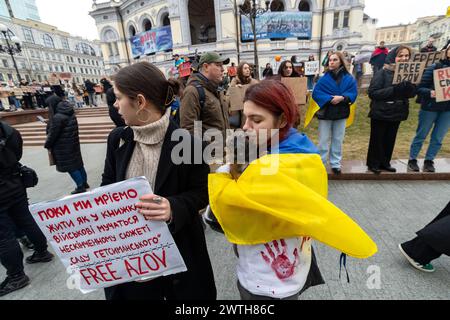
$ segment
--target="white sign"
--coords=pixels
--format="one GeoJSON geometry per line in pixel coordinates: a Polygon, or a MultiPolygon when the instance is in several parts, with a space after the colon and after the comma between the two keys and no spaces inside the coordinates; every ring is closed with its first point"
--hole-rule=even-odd
{"type": "Polygon", "coordinates": [[[305,74],[306,76],[315,75],[319,73],[319,61],[311,61],[309,62],[305,62],[305,74]]]}
{"type": "Polygon", "coordinates": [[[139,177],[97,189],[86,193],[68,197],[54,201],[40,203],[30,206],[30,210],[34,218],[69,273],[79,276],[80,290],[84,293],[94,290],[137,280],[146,280],[186,271],[186,267],[166,223],[146,221],[143,216],[138,213],[136,206],[141,196],[152,193],[151,188],[145,177],[139,177]]]}

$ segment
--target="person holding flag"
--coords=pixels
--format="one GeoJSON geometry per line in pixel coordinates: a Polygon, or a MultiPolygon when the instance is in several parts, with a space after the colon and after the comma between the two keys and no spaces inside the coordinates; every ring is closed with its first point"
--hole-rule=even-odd
{"type": "Polygon", "coordinates": [[[261,151],[263,145],[270,145],[267,154],[251,162],[237,179],[230,171],[211,174],[208,181],[210,206],[217,218],[229,242],[237,245],[238,264],[237,268],[238,286],[242,300],[297,300],[300,294],[311,286],[323,283],[315,261],[312,249],[312,239],[322,242],[353,257],[360,258],[368,258],[377,252],[377,246],[364,231],[344,213],[327,200],[327,175],[318,150],[308,137],[292,127],[298,115],[295,100],[290,90],[281,82],[274,80],[265,80],[247,89],[244,101],[244,113],[247,119],[243,129],[247,134],[256,136],[256,143],[261,151]]]}
{"type": "Polygon", "coordinates": [[[353,76],[348,71],[344,56],[339,51],[330,55],[328,70],[315,86],[305,120],[305,127],[307,127],[315,114],[319,120],[319,148],[322,161],[326,166],[330,153],[330,163],[333,173],[337,175],[341,174],[342,147],[346,129],[353,123],[356,106],[355,102],[358,96],[357,83],[353,76]]]}

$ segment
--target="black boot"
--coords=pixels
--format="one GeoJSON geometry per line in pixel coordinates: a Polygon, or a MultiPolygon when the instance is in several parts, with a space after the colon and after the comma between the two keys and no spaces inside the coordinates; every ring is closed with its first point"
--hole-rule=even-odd
{"type": "Polygon", "coordinates": [[[50,252],[46,250],[45,252],[39,253],[35,251],[32,255],[26,258],[26,261],[28,264],[43,263],[49,262],[53,260],[54,255],[50,253],[50,252]]]}
{"type": "Polygon", "coordinates": [[[86,181],[83,186],[85,189],[90,189],[90,187],[88,183],[86,181]]]}
{"type": "Polygon", "coordinates": [[[21,274],[23,275],[11,277],[9,275],[0,285],[0,297],[25,287],[30,283],[30,279],[25,274],[21,274]]]}
{"type": "Polygon", "coordinates": [[[434,162],[430,160],[425,160],[423,168],[423,172],[425,172],[434,173],[435,171],[434,162]]]}
{"type": "Polygon", "coordinates": [[[28,236],[24,236],[18,239],[21,244],[26,248],[30,250],[33,250],[34,248],[33,242],[32,244],[31,241],[26,237],[28,236]]]}
{"type": "Polygon", "coordinates": [[[407,171],[410,172],[420,172],[420,169],[417,163],[417,160],[413,159],[414,160],[409,160],[408,163],[407,171]]]}
{"type": "Polygon", "coordinates": [[[70,193],[73,195],[78,194],[86,192],[86,188],[83,186],[79,187],[78,187],[73,191],[70,193]]]}

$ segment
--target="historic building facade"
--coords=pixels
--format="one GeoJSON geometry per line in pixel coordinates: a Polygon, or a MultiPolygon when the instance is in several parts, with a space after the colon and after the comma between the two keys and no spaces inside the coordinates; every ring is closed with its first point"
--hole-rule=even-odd
{"type": "MultiPolygon", "coordinates": [[[[34,80],[41,82],[48,79],[49,75],[54,72],[63,73],[70,73],[72,76],[72,80],[79,84],[83,83],[87,79],[98,83],[105,74],[104,64],[102,54],[99,43],[73,36],[68,33],[62,31],[53,26],[34,20],[24,20],[18,19],[0,18],[0,23],[6,26],[11,37],[16,35],[21,41],[20,45],[22,52],[14,55],[21,77],[29,81],[34,80]]],[[[13,61],[8,53],[0,53],[0,82],[4,82],[9,80],[18,81],[17,73],[13,65],[13,61]]]]}
{"type": "MultiPolygon", "coordinates": [[[[96,21],[107,71],[113,73],[122,66],[138,61],[146,60],[156,64],[165,72],[173,65],[172,54],[191,54],[195,52],[216,51],[229,56],[233,62],[244,61],[253,62],[253,42],[240,42],[240,25],[236,5],[239,1],[227,0],[116,0],[99,3],[94,0],[91,15],[96,21]],[[130,38],[142,32],[167,25],[171,26],[173,47],[172,52],[161,52],[133,59],[130,38]]],[[[373,51],[375,44],[376,21],[364,14],[364,0],[271,0],[270,5],[271,11],[307,11],[312,13],[312,39],[302,40],[295,38],[258,40],[258,48],[259,64],[261,68],[269,62],[276,66],[275,57],[280,54],[284,60],[295,55],[304,61],[311,53],[318,59],[320,47],[323,54],[330,50],[342,50],[353,54],[373,51]]],[[[260,1],[263,7],[265,1],[260,1]]]]}
{"type": "Polygon", "coordinates": [[[384,41],[389,47],[393,47],[402,44],[411,46],[415,49],[419,49],[425,45],[430,37],[432,37],[436,40],[434,44],[439,50],[442,49],[450,38],[450,18],[443,16],[429,16],[418,18],[413,24],[394,26],[390,26],[379,28],[377,30],[376,37],[377,43],[384,41]]]}

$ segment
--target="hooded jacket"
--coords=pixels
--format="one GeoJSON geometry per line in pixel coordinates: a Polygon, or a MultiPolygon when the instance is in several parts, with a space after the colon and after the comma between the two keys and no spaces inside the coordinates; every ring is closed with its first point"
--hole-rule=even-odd
{"type": "Polygon", "coordinates": [[[82,157],[80,147],[78,124],[73,107],[66,101],[64,101],[57,97],[51,97],[48,101],[49,103],[50,115],[53,114],[49,123],[47,130],[47,138],[45,144],[45,148],[51,150],[56,164],[57,171],[62,172],[73,172],[83,167],[82,157]]]}
{"type": "Polygon", "coordinates": [[[435,90],[434,81],[434,71],[436,70],[450,67],[450,59],[445,59],[431,66],[424,71],[421,82],[418,87],[418,93],[421,99],[421,109],[425,111],[432,111],[436,112],[445,111],[450,111],[450,101],[446,101],[437,103],[435,98],[431,98],[431,91],[435,90]]]}
{"type": "Polygon", "coordinates": [[[218,92],[218,86],[215,85],[200,73],[194,73],[189,79],[181,101],[180,114],[180,123],[181,127],[188,130],[193,136],[194,132],[194,121],[202,121],[202,133],[209,129],[217,129],[221,131],[224,137],[226,137],[226,129],[230,129],[229,122],[228,109],[225,97],[222,92],[218,92]],[[205,94],[205,102],[202,108],[200,102],[200,97],[196,85],[203,87],[205,94]]]}
{"type": "Polygon", "coordinates": [[[368,92],[371,101],[369,117],[375,120],[390,121],[403,121],[407,119],[409,115],[409,98],[416,96],[416,88],[411,82],[403,82],[393,86],[394,71],[391,65],[395,63],[395,58],[397,55],[398,47],[390,52],[386,58],[385,67],[373,76],[368,92]]]}

